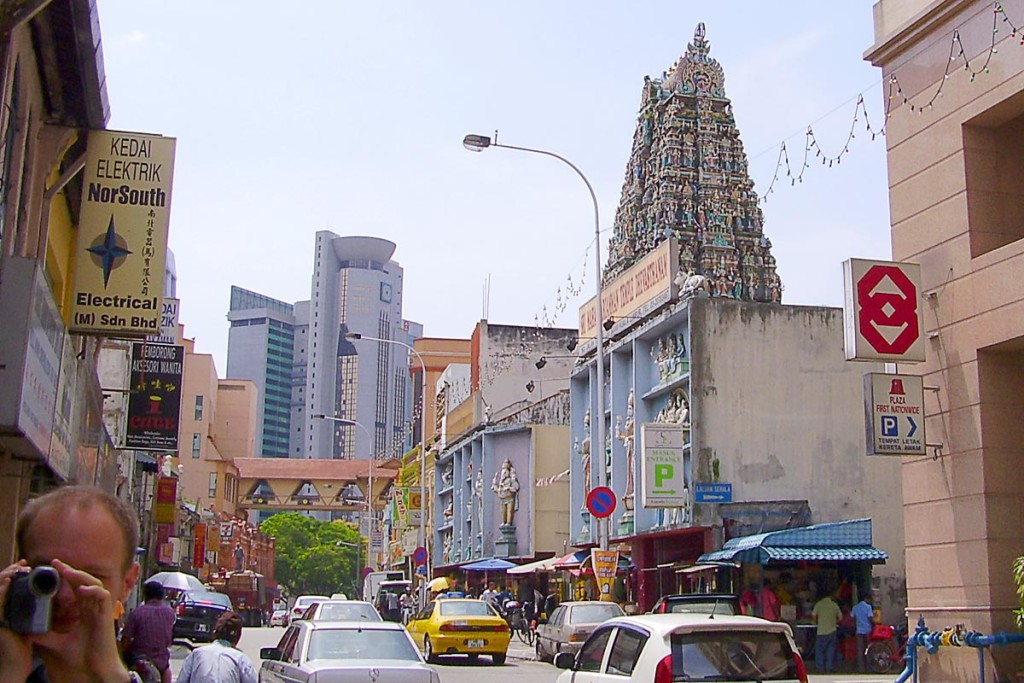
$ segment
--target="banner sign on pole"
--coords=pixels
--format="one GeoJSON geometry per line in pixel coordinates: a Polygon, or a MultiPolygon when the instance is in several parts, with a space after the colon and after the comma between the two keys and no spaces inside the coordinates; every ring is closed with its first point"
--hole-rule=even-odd
{"type": "Polygon", "coordinates": [[[618,560],[618,550],[600,550],[595,548],[591,550],[592,563],[599,591],[599,599],[603,601],[613,601],[612,590],[615,578],[618,560]]]}

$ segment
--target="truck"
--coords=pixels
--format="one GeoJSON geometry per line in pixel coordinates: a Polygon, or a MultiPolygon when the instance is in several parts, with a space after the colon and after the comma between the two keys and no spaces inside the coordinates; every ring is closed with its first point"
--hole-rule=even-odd
{"type": "Polygon", "coordinates": [[[376,605],[381,582],[386,581],[402,581],[406,579],[403,571],[373,571],[367,573],[364,578],[362,593],[362,599],[370,602],[376,605]]]}
{"type": "Polygon", "coordinates": [[[242,617],[245,626],[261,626],[267,623],[274,609],[275,591],[268,589],[267,582],[263,575],[250,570],[229,571],[211,578],[211,583],[218,591],[230,596],[234,611],[242,617]]]}

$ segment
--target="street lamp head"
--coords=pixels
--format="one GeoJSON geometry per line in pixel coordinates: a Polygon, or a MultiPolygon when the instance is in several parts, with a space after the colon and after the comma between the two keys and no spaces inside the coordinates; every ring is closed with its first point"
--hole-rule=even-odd
{"type": "Polygon", "coordinates": [[[358,340],[362,339],[362,334],[355,332],[350,332],[345,335],[346,339],[354,340],[358,340]]]}
{"type": "Polygon", "coordinates": [[[491,138],[486,136],[472,134],[464,136],[463,145],[468,151],[480,152],[491,145],[491,138]]]}
{"type": "Polygon", "coordinates": [[[325,419],[327,415],[323,414],[314,414],[310,417],[313,419],[325,419]]]}

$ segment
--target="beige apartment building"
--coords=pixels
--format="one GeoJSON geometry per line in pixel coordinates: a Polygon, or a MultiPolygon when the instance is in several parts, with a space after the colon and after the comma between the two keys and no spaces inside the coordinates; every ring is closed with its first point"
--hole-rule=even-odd
{"type": "Polygon", "coordinates": [[[179,478],[182,498],[204,509],[235,515],[238,492],[238,471],[233,459],[256,457],[257,407],[258,392],[255,384],[248,380],[220,380],[211,354],[195,353],[194,340],[184,339],[185,363],[179,433],[179,478]]]}
{"type": "MultiPolygon", "coordinates": [[[[925,376],[928,442],[936,444],[925,458],[904,458],[902,471],[907,559],[908,617],[912,625],[923,615],[931,631],[958,624],[980,632],[1017,631],[1012,610],[1018,604],[1011,571],[1014,558],[1024,554],[1024,391],[1024,199],[1024,54],[1019,27],[1024,26],[1024,3],[983,0],[882,0],[874,6],[875,42],[865,57],[883,70],[883,94],[888,102],[887,139],[893,259],[922,264],[927,362],[899,369],[925,376]]],[[[931,656],[921,651],[921,681],[978,681],[978,657],[975,649],[948,647],[931,656]]],[[[1024,664],[1024,645],[988,649],[986,680],[1012,680],[1024,664]]]]}

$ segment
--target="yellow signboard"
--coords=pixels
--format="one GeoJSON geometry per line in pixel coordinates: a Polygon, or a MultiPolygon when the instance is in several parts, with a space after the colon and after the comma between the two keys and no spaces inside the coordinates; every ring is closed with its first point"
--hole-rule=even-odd
{"type": "Polygon", "coordinates": [[[159,333],[175,147],[175,139],[139,133],[96,130],[89,132],[80,217],[75,254],[75,271],[69,327],[72,331],[130,335],[154,335],[159,333]]]}
{"type": "MultiPolygon", "coordinates": [[[[601,301],[603,321],[616,321],[637,317],[645,306],[657,300],[658,305],[666,302],[676,294],[675,278],[678,272],[678,246],[676,240],[666,240],[662,245],[641,259],[618,277],[602,287],[601,301]]],[[[591,338],[595,335],[597,323],[596,296],[585,303],[579,310],[579,338],[591,338]]]]}

